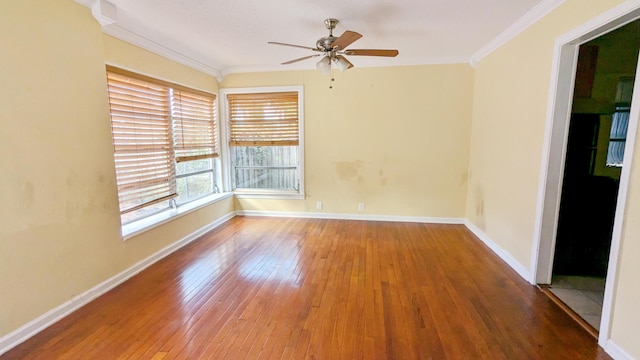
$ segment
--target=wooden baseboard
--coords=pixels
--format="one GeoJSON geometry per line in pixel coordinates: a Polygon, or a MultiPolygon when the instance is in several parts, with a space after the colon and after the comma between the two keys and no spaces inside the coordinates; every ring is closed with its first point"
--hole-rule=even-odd
{"type": "Polygon", "coordinates": [[[556,295],[551,292],[549,285],[543,284],[537,284],[538,288],[546,295],[557,305],[564,311],[593,337],[598,341],[598,330],[596,329],[579,315],[560,299],[556,295]]]}

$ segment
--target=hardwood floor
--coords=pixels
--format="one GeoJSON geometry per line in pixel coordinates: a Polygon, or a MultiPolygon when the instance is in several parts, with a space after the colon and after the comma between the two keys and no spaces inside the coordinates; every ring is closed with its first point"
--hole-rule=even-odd
{"type": "Polygon", "coordinates": [[[463,226],[407,223],[237,217],[147,269],[123,284],[0,357],[6,359],[609,359],[592,337],[536,288],[523,280],[488,249],[463,226]]]}

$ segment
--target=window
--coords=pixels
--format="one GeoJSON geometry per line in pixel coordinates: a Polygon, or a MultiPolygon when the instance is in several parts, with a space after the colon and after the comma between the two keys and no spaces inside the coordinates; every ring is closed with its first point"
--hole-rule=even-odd
{"type": "Polygon", "coordinates": [[[215,119],[215,95],[150,78],[107,65],[107,78],[119,203],[123,224],[178,206],[218,191],[216,184],[217,130],[215,119]]]}
{"type": "Polygon", "coordinates": [[[630,109],[628,106],[616,106],[616,111],[612,117],[612,124],[610,133],[610,137],[607,155],[607,160],[606,165],[609,166],[621,167],[623,164],[624,152],[625,148],[630,109]]]}
{"type": "Polygon", "coordinates": [[[606,164],[607,166],[618,167],[622,167],[626,142],[630,111],[630,105],[632,97],[634,82],[634,77],[622,77],[618,83],[616,97],[616,110],[612,116],[612,122],[606,164]]]}
{"type": "Polygon", "coordinates": [[[229,150],[230,178],[233,190],[238,194],[252,194],[303,197],[303,151],[302,136],[303,130],[301,97],[302,87],[287,87],[285,88],[255,89],[227,89],[222,91],[225,95],[227,142],[229,150]]]}

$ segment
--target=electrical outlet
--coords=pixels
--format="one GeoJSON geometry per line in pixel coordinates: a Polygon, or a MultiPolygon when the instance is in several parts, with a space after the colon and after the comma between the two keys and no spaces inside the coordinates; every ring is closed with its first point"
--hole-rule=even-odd
{"type": "Polygon", "coordinates": [[[360,202],[358,205],[358,211],[363,211],[365,210],[365,206],[364,202],[360,202]]]}
{"type": "Polygon", "coordinates": [[[316,205],[316,209],[318,210],[322,210],[323,209],[323,205],[322,201],[317,201],[316,205]]]}

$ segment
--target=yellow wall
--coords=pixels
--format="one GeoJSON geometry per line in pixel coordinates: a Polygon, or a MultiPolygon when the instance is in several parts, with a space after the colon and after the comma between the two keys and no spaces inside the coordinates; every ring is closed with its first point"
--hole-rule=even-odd
{"type": "Polygon", "coordinates": [[[247,210],[263,210],[316,212],[316,201],[323,201],[323,213],[363,214],[463,218],[465,206],[473,80],[473,69],[468,64],[375,68],[355,68],[343,73],[336,72],[333,89],[329,89],[329,76],[313,71],[294,71],[269,73],[228,74],[221,83],[220,88],[284,85],[304,85],[305,99],[305,172],[306,200],[237,199],[237,208],[247,210]],[[358,212],[358,202],[365,202],[365,212],[358,212]]]}
{"type": "Polygon", "coordinates": [[[467,205],[467,218],[512,255],[528,269],[531,256],[533,227],[536,214],[536,202],[541,158],[554,42],[557,37],[620,2],[616,0],[568,1],[515,38],[482,60],[476,69],[472,131],[469,193],[467,205]]]}
{"type": "Polygon", "coordinates": [[[105,63],[155,78],[216,94],[218,93],[218,83],[215,77],[208,75],[184,65],[179,64],[150,52],[105,34],[104,41],[105,63]]]}
{"type": "Polygon", "coordinates": [[[121,238],[105,77],[105,61],[210,91],[217,91],[217,82],[213,77],[200,73],[105,36],[87,8],[70,0],[42,1],[0,1],[0,80],[0,162],[4,170],[0,180],[0,290],[0,337],[106,280],[154,253],[233,210],[233,200],[229,199],[187,215],[125,242],[121,238]]]}
{"type": "MultiPolygon", "coordinates": [[[[530,264],[540,169],[554,41],[558,37],[622,2],[618,0],[567,0],[564,4],[509,42],[479,62],[475,79],[469,185],[466,217],[528,269],[530,264]]],[[[640,251],[640,199],[640,171],[636,168],[640,152],[640,146],[635,151],[635,161],[628,209],[625,214],[625,231],[623,237],[618,287],[615,295],[611,339],[633,357],[640,358],[640,344],[636,340],[640,331],[640,313],[637,306],[640,302],[640,290],[637,279],[640,268],[637,256],[640,251]]]]}
{"type": "MultiPolygon", "coordinates": [[[[357,202],[366,202],[366,214],[437,217],[464,217],[466,200],[466,217],[522,264],[529,268],[553,45],[555,38],[617,4],[622,0],[567,0],[565,4],[480,62],[475,73],[468,65],[436,65],[374,69],[356,68],[337,75],[333,90],[328,90],[328,78],[312,71],[227,75],[221,87],[305,85],[306,200],[238,200],[237,207],[244,209],[300,211],[315,211],[315,202],[322,199],[326,213],[357,213],[357,202]]],[[[41,1],[0,1],[0,78],[2,82],[0,101],[0,160],[6,174],[0,178],[0,288],[5,296],[0,296],[0,337],[102,282],[184,236],[234,210],[234,201],[230,198],[190,214],[124,242],[121,238],[104,72],[104,62],[217,93],[216,79],[106,36],[85,7],[69,0],[41,1]]],[[[612,328],[612,339],[633,357],[640,358],[640,344],[634,339],[640,331],[640,288],[636,276],[640,271],[636,257],[640,250],[640,173],[640,145],[636,152],[623,238],[612,328]]]]}

